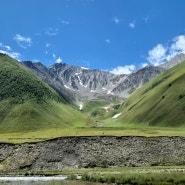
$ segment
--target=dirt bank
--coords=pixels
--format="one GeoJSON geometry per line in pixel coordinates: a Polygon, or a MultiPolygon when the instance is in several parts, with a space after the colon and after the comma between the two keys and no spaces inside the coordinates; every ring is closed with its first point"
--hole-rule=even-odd
{"type": "Polygon", "coordinates": [[[65,137],[37,143],[28,143],[19,145],[7,144],[0,144],[0,170],[6,169],[11,170],[21,169],[38,170],[52,170],[87,167],[99,167],[122,166],[132,166],[177,165],[185,165],[185,137],[130,137],[105,137],[65,137]]]}

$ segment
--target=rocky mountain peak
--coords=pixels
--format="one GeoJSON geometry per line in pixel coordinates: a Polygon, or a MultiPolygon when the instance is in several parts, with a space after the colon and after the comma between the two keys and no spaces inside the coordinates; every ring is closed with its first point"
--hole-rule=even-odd
{"type": "Polygon", "coordinates": [[[162,68],[166,70],[171,68],[183,61],[185,60],[185,54],[183,53],[177,55],[176,56],[167,62],[158,66],[158,67],[162,68]]]}
{"type": "Polygon", "coordinates": [[[134,92],[144,84],[149,81],[156,76],[160,74],[166,70],[174,66],[184,60],[185,60],[185,54],[180,54],[173,59],[166,63],[159,66],[149,66],[139,69],[128,75],[124,74],[120,75],[116,75],[109,72],[103,71],[96,69],[89,69],[82,67],[71,65],[64,63],[56,63],[51,66],[47,68],[42,64],[40,63],[24,62],[24,65],[31,69],[35,74],[41,78],[51,86],[59,92],[67,95],[72,94],[77,97],[85,101],[89,99],[96,99],[100,97],[106,99],[112,97],[112,96],[123,99],[127,98],[134,92]]]}

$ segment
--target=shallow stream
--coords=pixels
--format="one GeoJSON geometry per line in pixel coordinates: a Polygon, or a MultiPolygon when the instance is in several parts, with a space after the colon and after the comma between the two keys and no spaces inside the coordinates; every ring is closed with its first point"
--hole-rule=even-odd
{"type": "Polygon", "coordinates": [[[0,185],[99,185],[99,183],[97,183],[83,182],[78,180],[76,181],[69,181],[65,180],[66,178],[66,176],[62,176],[44,177],[38,177],[32,176],[34,177],[0,177],[0,185]]]}

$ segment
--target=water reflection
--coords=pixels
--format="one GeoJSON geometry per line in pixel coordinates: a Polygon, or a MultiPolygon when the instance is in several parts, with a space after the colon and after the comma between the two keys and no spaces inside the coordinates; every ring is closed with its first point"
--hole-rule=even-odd
{"type": "Polygon", "coordinates": [[[2,181],[1,179],[0,184],[1,185],[101,185],[98,183],[83,182],[81,181],[75,181],[59,180],[43,181],[39,180],[39,181],[32,180],[28,180],[14,181],[10,180],[12,181],[2,181]]]}

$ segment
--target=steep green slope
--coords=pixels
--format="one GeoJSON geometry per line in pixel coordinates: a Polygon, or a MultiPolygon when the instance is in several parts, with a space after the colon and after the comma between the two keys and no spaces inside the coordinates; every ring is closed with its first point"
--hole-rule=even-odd
{"type": "Polygon", "coordinates": [[[124,102],[119,111],[121,114],[117,119],[117,121],[123,124],[130,123],[136,124],[140,123],[144,123],[145,125],[158,126],[178,126],[185,125],[185,85],[184,87],[185,79],[185,61],[178,65],[162,74],[143,86],[126,101],[124,102]]]}
{"type": "Polygon", "coordinates": [[[1,86],[0,93],[0,100],[9,99],[13,103],[22,103],[29,99],[34,99],[39,102],[46,101],[44,100],[51,99],[58,100],[60,99],[56,92],[50,88],[49,87],[30,72],[24,68],[17,62],[12,59],[6,55],[1,55],[0,58],[0,88],[1,86]]]}
{"type": "Polygon", "coordinates": [[[87,125],[92,123],[92,120],[83,114],[69,106],[65,100],[61,97],[52,89],[46,84],[39,79],[28,70],[21,65],[16,61],[8,56],[0,53],[0,133],[11,132],[26,132],[54,128],[65,128],[83,126],[87,125]]]}

